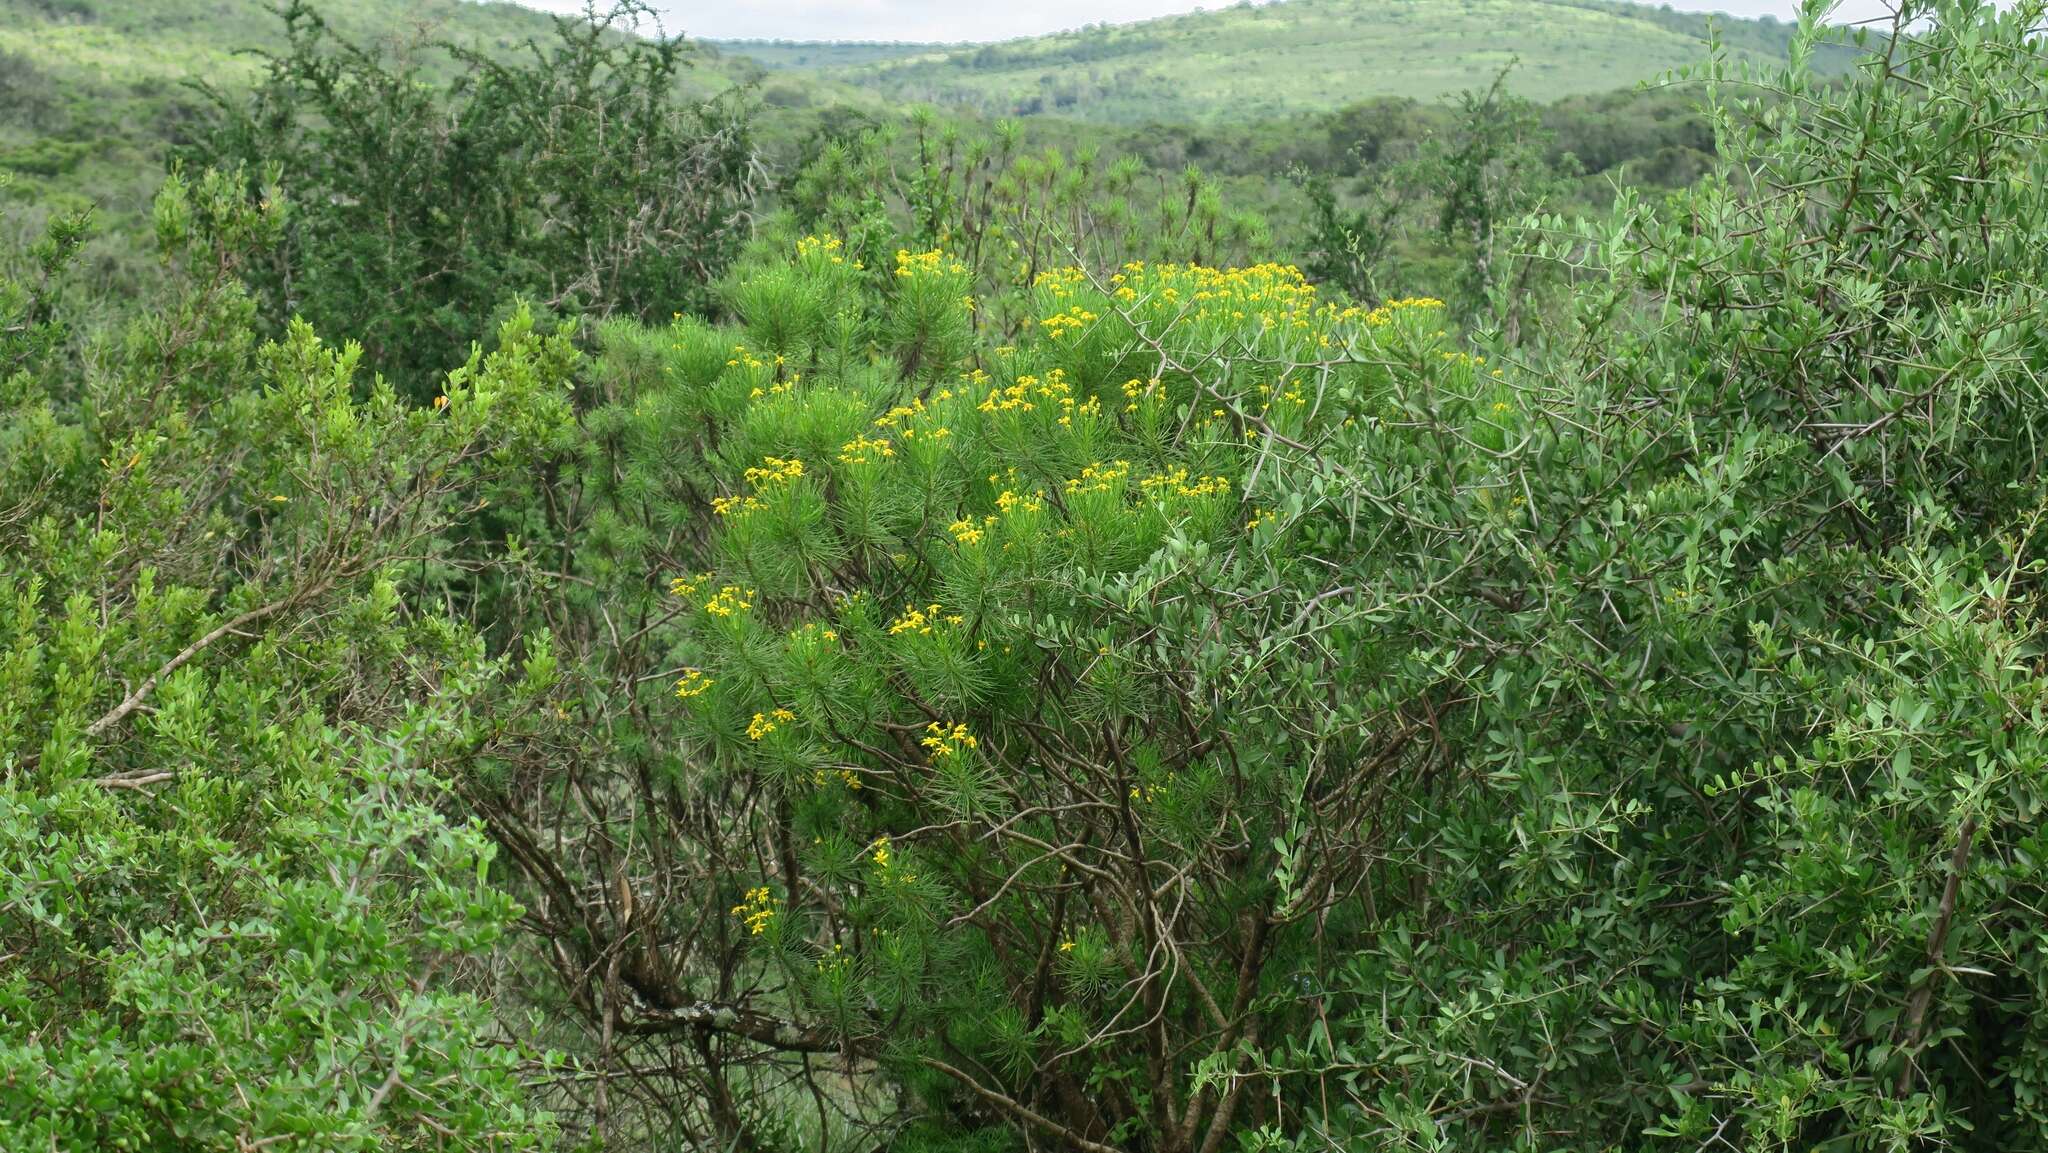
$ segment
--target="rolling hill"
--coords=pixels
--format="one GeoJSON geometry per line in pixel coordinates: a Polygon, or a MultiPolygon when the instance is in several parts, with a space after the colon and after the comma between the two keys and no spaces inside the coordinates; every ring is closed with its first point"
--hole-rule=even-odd
{"type": "MultiPolygon", "coordinates": [[[[1108,123],[1251,121],[1332,109],[1370,97],[1391,96],[1427,100],[1486,84],[1501,68],[1516,60],[1508,85],[1521,95],[1540,100],[1618,89],[1704,59],[1707,17],[1609,0],[1284,0],[1119,25],[1098,25],[1059,34],[987,45],[855,45],[734,42],[723,46],[772,68],[798,68],[872,89],[893,100],[969,107],[990,115],[1054,114],[1108,123]]],[[[1731,58],[1781,63],[1793,26],[1775,21],[1721,19],[1721,34],[1731,58]]],[[[1847,51],[1823,55],[1823,67],[1842,67],[1847,51]]]]}

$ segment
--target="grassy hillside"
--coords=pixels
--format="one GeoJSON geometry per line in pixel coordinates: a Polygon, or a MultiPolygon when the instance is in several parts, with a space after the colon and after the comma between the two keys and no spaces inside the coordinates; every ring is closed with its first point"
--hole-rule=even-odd
{"type": "MultiPolygon", "coordinates": [[[[920,54],[885,45],[900,58],[875,61],[833,61],[829,46],[767,45],[762,62],[789,67],[801,47],[811,47],[814,68],[900,100],[960,105],[999,115],[1050,113],[1112,123],[1248,121],[1300,112],[1327,111],[1368,97],[1393,96],[1427,100],[1484,84],[1507,62],[1520,60],[1510,84],[1521,95],[1543,101],[1626,86],[1703,59],[1706,17],[1601,0],[1290,0],[1263,6],[1250,5],[982,46],[934,46],[920,54]]],[[[1792,26],[1769,20],[1723,22],[1723,39],[1733,57],[1760,61],[1782,59],[1792,26]]]]}
{"type": "Polygon", "coordinates": [[[724,54],[745,57],[770,70],[852,68],[960,49],[969,49],[974,46],[905,42],[860,41],[731,40],[708,41],[724,54]]]}

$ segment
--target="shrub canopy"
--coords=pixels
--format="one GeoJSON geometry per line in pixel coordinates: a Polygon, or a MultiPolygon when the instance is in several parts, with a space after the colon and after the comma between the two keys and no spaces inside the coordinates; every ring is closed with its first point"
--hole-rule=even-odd
{"type": "Polygon", "coordinates": [[[1008,275],[997,228],[978,255],[919,238],[939,215],[879,232],[891,206],[822,200],[858,237],[772,224],[714,289],[729,321],[613,319],[539,333],[523,312],[418,402],[353,379],[358,353],[297,326],[264,345],[240,274],[278,239],[288,199],[251,204],[246,173],[172,182],[158,210],[176,291],[121,341],[79,344],[48,285],[78,236],[68,220],[0,292],[7,503],[0,508],[0,887],[1,1129],[23,1144],[505,1148],[589,1136],[616,1147],[1119,1149],[2025,1149],[2048,1142],[2042,619],[2048,171],[2041,7],[1939,2],[1841,85],[1781,76],[1750,102],[1710,64],[1724,170],[1657,204],[1622,195],[1608,221],[1532,220],[1510,235],[1569,294],[1505,336],[1467,333],[1434,298],[1353,304],[1284,266],[1090,259],[1008,275]]]}

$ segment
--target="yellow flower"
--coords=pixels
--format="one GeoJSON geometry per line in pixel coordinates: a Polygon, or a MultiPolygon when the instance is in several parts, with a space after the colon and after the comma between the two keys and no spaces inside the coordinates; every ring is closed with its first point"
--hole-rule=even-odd
{"type": "Polygon", "coordinates": [[[895,275],[900,278],[936,277],[944,275],[961,276],[966,274],[967,268],[963,263],[940,250],[912,253],[906,250],[898,250],[895,258],[896,264],[895,275]]]}
{"type": "Polygon", "coordinates": [[[862,787],[861,781],[857,773],[850,769],[840,769],[834,774],[828,774],[827,770],[820,769],[814,771],[812,776],[813,784],[821,788],[835,775],[849,791],[859,791],[862,787]]]}
{"type": "Polygon", "coordinates": [[[896,454],[889,439],[858,436],[842,445],[838,457],[840,463],[848,465],[860,465],[891,458],[896,454]]]}
{"type": "Polygon", "coordinates": [[[1128,461],[1119,460],[1110,465],[1104,465],[1099,462],[1085,467],[1080,475],[1065,482],[1065,490],[1071,495],[1098,493],[1121,492],[1128,475],[1130,465],[1128,461]]]}
{"type": "MultiPolygon", "coordinates": [[[[980,543],[984,537],[986,528],[993,525],[996,519],[993,515],[987,517],[978,525],[970,518],[963,518],[954,522],[947,529],[953,536],[957,544],[964,546],[971,546],[980,543]]],[[[950,623],[958,623],[958,618],[951,618],[950,623]]]]}
{"type": "Polygon", "coordinates": [[[732,914],[742,919],[751,935],[759,936],[763,934],[776,917],[778,902],[769,889],[764,886],[753,888],[748,891],[742,904],[732,907],[732,914]]]}
{"type": "Polygon", "coordinates": [[[753,590],[727,585],[722,588],[703,606],[705,610],[715,616],[732,617],[751,608],[755,594],[753,590]]]}
{"type": "Polygon", "coordinates": [[[978,749],[978,740],[963,723],[955,723],[949,726],[935,721],[927,726],[926,735],[920,741],[934,759],[957,756],[963,749],[971,750],[978,749]]]}
{"type": "Polygon", "coordinates": [[[756,711],[747,729],[747,735],[750,739],[758,741],[774,732],[782,725],[795,721],[795,714],[784,708],[777,708],[766,714],[756,711]]]}
{"type": "Polygon", "coordinates": [[[685,675],[676,682],[675,695],[682,699],[689,699],[701,695],[716,683],[714,679],[707,677],[701,669],[692,668],[685,671],[685,675]]]}
{"type": "Polygon", "coordinates": [[[906,606],[903,613],[889,625],[888,632],[892,635],[910,634],[930,636],[942,624],[959,622],[961,618],[943,616],[939,604],[933,603],[921,608],[914,606],[906,606]]]}
{"type": "Polygon", "coordinates": [[[757,489],[765,488],[795,480],[804,476],[804,463],[800,458],[763,457],[763,466],[748,468],[743,475],[745,481],[757,489]]]}

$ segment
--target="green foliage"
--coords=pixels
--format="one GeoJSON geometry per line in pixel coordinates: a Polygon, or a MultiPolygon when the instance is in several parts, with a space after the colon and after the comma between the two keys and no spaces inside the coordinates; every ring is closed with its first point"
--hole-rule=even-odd
{"type": "Polygon", "coordinates": [[[1434,300],[1344,309],[1281,268],[1048,270],[1002,292],[1031,325],[997,330],[943,374],[902,353],[935,306],[821,238],[777,248],[745,271],[744,329],[607,329],[600,447],[546,467],[579,480],[502,503],[568,510],[537,543],[581,609],[552,617],[563,713],[538,753],[503,744],[471,788],[538,906],[562,1002],[623,1043],[591,1058],[663,1072],[638,1105],[700,1143],[1053,1143],[1075,1148],[1651,1148],[2008,1149],[2039,1144],[2040,722],[2041,333],[2041,12],[1941,4],[1936,23],[1842,87],[1790,74],[1721,116],[1727,173],[1659,207],[1624,196],[1611,222],[1497,237],[1557,262],[1575,297],[1509,352],[1459,347],[1434,300]]]}
{"type": "Polygon", "coordinates": [[[1005,338],[1030,321],[1029,308],[1017,310],[1007,289],[1077,261],[1098,268],[1114,268],[1136,259],[1215,263],[1247,259],[1270,243],[1268,227],[1258,214],[1227,204],[1221,187],[1191,164],[1174,174],[1129,155],[1112,158],[1095,147],[1029,149],[1022,124],[1002,121],[989,136],[974,136],[919,109],[904,126],[859,121],[820,133],[805,150],[805,162],[782,195],[790,231],[842,240],[858,266],[882,274],[898,241],[923,251],[942,249],[968,269],[977,327],[1005,338]]]}
{"type": "MultiPolygon", "coordinates": [[[[1732,44],[1703,66],[1707,111],[1602,146],[1723,158],[1697,186],[1653,199],[1622,189],[1605,220],[1528,215],[1566,195],[1559,120],[1496,86],[1442,112],[1400,106],[1365,133],[1348,113],[1302,149],[1357,149],[1305,178],[1331,276],[1356,277],[1354,301],[1277,262],[1218,269],[1266,241],[1210,180],[1083,148],[1045,152],[1021,125],[981,142],[933,118],[826,122],[750,248],[699,287],[552,249],[558,235],[458,179],[451,141],[535,163],[571,233],[621,208],[552,163],[637,179],[575,114],[508,152],[512,121],[440,131],[449,109],[529,110],[561,93],[626,95],[633,145],[704,139],[651,90],[673,58],[569,25],[555,77],[456,52],[464,77],[444,92],[366,52],[294,51],[266,96],[293,115],[240,139],[261,166],[171,179],[154,209],[165,293],[114,335],[81,337],[67,277],[86,219],[59,214],[0,286],[0,1143],[11,1147],[527,1148],[565,1136],[612,1148],[1070,1150],[2013,1150],[2048,1143],[2044,621],[2048,332],[2048,9],[1924,0],[1846,80],[1814,71],[1824,8],[1807,9],[1783,71],[1755,72],[1732,44]],[[366,113],[390,114],[429,206],[472,206],[526,246],[455,304],[352,257],[346,165],[372,172],[366,113]],[[376,289],[410,397],[300,322],[259,335],[291,283],[376,289]],[[647,295],[539,294],[584,317],[546,331],[516,302],[547,255],[647,295]],[[320,147],[337,157],[312,205],[278,187],[320,147]],[[1388,296],[1426,269],[1456,302],[1388,296]],[[503,309],[489,353],[461,334],[503,309]],[[1443,239],[1416,261],[1418,221],[1443,239]]],[[[511,253],[414,219],[421,251],[511,253]]],[[[730,184],[676,191],[677,220],[707,222],[730,184]]]]}
{"type": "Polygon", "coordinates": [[[410,410],[381,386],[354,400],[357,349],[326,347],[301,325],[282,344],[257,346],[253,303],[233,274],[248,247],[275,241],[282,207],[247,208],[239,179],[210,173],[194,183],[171,179],[155,212],[168,270],[164,297],[119,338],[70,358],[48,309],[47,283],[79,240],[77,222],[61,221],[36,253],[32,280],[0,279],[8,374],[0,430],[0,880],[0,1146],[67,1149],[537,1147],[552,1133],[547,1116],[523,1106],[516,1047],[498,1043],[488,1007],[489,953],[519,911],[487,878],[494,849],[475,826],[442,816],[445,791],[423,756],[460,723],[462,702],[499,670],[457,626],[404,613],[400,574],[428,557],[461,508],[454,494],[484,463],[513,450],[524,430],[557,418],[562,348],[510,326],[497,353],[454,376],[441,409],[410,410]],[[416,689],[423,677],[443,686],[432,701],[416,689]]]}
{"type": "Polygon", "coordinates": [[[754,160],[743,109],[726,102],[698,103],[681,95],[678,75],[689,64],[683,42],[622,35],[647,10],[625,0],[594,21],[560,17],[550,44],[530,43],[526,59],[508,61],[452,44],[434,46],[451,57],[457,74],[445,86],[432,83],[417,55],[390,62],[377,50],[341,41],[304,2],[283,8],[288,47],[269,59],[267,74],[252,96],[214,91],[221,118],[193,155],[209,165],[273,171],[296,207],[273,257],[248,272],[274,324],[302,316],[321,329],[352,333],[373,365],[422,396],[438,371],[461,360],[503,302],[518,294],[559,313],[647,317],[705,304],[704,287],[735,253],[753,197],[754,160]]]}

